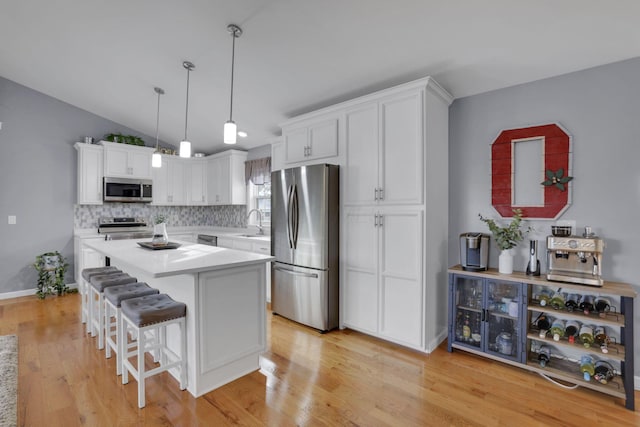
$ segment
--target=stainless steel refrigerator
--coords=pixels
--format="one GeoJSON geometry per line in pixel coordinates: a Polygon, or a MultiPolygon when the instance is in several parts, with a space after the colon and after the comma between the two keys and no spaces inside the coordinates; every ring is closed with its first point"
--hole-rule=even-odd
{"type": "Polygon", "coordinates": [[[339,314],[339,167],[335,165],[321,164],[276,171],[272,172],[271,192],[272,196],[271,251],[276,260],[272,263],[271,306],[274,313],[322,331],[328,331],[338,326],[339,314]]]}

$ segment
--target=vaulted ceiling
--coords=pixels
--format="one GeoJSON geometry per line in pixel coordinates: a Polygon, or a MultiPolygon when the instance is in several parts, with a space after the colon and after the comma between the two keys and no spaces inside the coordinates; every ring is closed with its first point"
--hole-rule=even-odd
{"type": "Polygon", "coordinates": [[[159,86],[167,92],[161,99],[160,140],[175,144],[183,138],[185,121],[186,70],[181,66],[184,60],[192,61],[196,67],[190,78],[188,136],[197,151],[212,153],[222,150],[222,126],[229,116],[232,38],[226,30],[229,23],[238,24],[245,32],[236,42],[236,63],[233,119],[250,136],[240,140],[237,148],[246,149],[262,145],[281,132],[278,125],[289,117],[430,74],[455,97],[461,97],[640,56],[640,3],[635,0],[598,1],[594,0],[479,1],[463,0],[10,0],[0,2],[0,76],[147,134],[155,136],[156,114],[156,95],[152,87],[159,86]]]}

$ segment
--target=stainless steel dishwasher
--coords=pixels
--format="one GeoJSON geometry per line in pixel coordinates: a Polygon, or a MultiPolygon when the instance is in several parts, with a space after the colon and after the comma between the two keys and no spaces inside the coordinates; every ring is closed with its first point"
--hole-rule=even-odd
{"type": "Polygon", "coordinates": [[[197,243],[200,244],[208,245],[213,246],[217,246],[217,236],[211,235],[198,234],[197,237],[197,243]]]}

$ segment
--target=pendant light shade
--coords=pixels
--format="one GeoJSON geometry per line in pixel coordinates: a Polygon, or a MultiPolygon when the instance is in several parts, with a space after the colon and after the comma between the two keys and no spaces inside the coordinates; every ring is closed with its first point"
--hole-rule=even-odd
{"type": "Polygon", "coordinates": [[[157,110],[156,133],[156,144],[155,151],[152,156],[152,167],[156,168],[160,168],[162,165],[162,159],[161,155],[159,151],[159,125],[160,103],[160,96],[165,93],[163,89],[158,87],[154,87],[154,90],[157,95],[157,110]]]}
{"type": "Polygon", "coordinates": [[[237,126],[233,121],[229,120],[224,125],[224,143],[227,144],[236,144],[237,126]]]}
{"type": "Polygon", "coordinates": [[[190,72],[195,68],[194,64],[188,61],[184,61],[183,66],[187,71],[187,81],[186,98],[185,121],[185,126],[184,139],[180,143],[179,149],[179,153],[180,157],[191,157],[191,144],[188,140],[187,135],[188,113],[189,97],[189,82],[190,72]]]}
{"type": "Polygon", "coordinates": [[[242,35],[242,31],[240,27],[231,23],[227,28],[227,31],[232,35],[232,48],[231,71],[231,79],[230,102],[230,115],[229,119],[224,126],[223,140],[225,144],[235,144],[237,137],[237,126],[232,117],[233,107],[234,72],[235,52],[235,39],[242,35]]]}

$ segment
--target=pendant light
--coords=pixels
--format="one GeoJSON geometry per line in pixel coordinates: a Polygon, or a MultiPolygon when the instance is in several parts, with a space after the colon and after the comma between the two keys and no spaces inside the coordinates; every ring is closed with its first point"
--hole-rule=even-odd
{"type": "Polygon", "coordinates": [[[165,93],[163,89],[158,87],[154,87],[154,90],[157,95],[157,111],[156,134],[156,146],[155,151],[152,156],[152,167],[156,168],[160,168],[162,165],[162,159],[161,155],[159,151],[159,124],[160,102],[160,96],[165,93]]]}
{"type": "Polygon", "coordinates": [[[233,104],[234,71],[235,49],[235,39],[242,35],[242,31],[240,27],[231,23],[227,28],[227,31],[232,35],[232,49],[231,72],[230,108],[230,118],[224,125],[223,139],[225,144],[235,144],[237,136],[237,124],[232,120],[233,104]]]}
{"type": "Polygon", "coordinates": [[[185,124],[184,140],[180,142],[179,151],[180,157],[191,157],[191,143],[188,141],[187,136],[188,109],[189,99],[189,80],[190,72],[195,68],[194,64],[188,61],[184,61],[183,66],[187,71],[187,80],[186,101],[185,124]]]}

